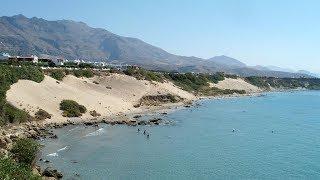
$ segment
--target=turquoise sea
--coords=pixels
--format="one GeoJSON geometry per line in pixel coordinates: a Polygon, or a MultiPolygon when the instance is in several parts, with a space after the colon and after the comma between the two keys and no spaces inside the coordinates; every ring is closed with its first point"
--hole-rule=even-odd
{"type": "Polygon", "coordinates": [[[63,172],[65,179],[89,179],[152,180],[179,179],[183,180],[194,179],[305,179],[320,179],[320,92],[314,91],[269,93],[262,97],[248,97],[214,100],[203,100],[198,102],[200,106],[184,109],[180,109],[166,115],[155,115],[175,122],[170,125],[130,127],[119,125],[113,126],[102,124],[97,128],[81,126],[73,126],[54,130],[59,139],[47,139],[40,142],[46,146],[42,150],[42,158],[50,161],[50,163],[39,162],[43,167],[52,166],[63,172]],[[138,127],[150,133],[150,139],[141,132],[137,132],[138,127]]]}

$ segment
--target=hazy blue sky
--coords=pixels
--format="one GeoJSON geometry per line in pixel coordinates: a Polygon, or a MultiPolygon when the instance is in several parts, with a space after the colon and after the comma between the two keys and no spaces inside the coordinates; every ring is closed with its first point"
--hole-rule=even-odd
{"type": "Polygon", "coordinates": [[[174,54],[203,57],[207,58],[218,55],[227,55],[238,59],[250,65],[260,64],[265,65],[274,65],[289,68],[311,70],[320,73],[320,0],[314,0],[206,0],[106,0],[97,0],[93,1],[83,0],[0,0],[0,15],[10,16],[17,14],[23,14],[28,17],[38,16],[49,20],[68,19],[82,21],[93,27],[101,27],[120,35],[140,38],[147,42],[160,47],[174,54]]]}

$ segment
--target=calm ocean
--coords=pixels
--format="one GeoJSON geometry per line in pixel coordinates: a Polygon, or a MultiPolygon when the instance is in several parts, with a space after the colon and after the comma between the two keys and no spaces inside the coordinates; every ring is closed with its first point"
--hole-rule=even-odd
{"type": "Polygon", "coordinates": [[[152,180],[179,179],[183,180],[192,179],[320,179],[320,92],[314,91],[302,91],[298,92],[269,93],[262,97],[245,97],[228,99],[199,101],[200,106],[187,109],[178,110],[161,117],[173,121],[173,125],[129,127],[120,125],[113,126],[102,124],[97,128],[80,126],[73,126],[54,130],[59,139],[49,139],[42,141],[45,146],[42,150],[42,158],[52,161],[48,164],[39,163],[43,166],[52,166],[63,172],[65,179],[89,179],[152,180]],[[136,132],[138,128],[145,130],[151,134],[149,139],[141,133],[136,132]]]}

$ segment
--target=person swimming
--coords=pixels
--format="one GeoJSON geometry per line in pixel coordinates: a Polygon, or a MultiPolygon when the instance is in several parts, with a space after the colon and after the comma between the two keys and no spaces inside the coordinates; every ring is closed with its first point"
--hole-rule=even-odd
{"type": "Polygon", "coordinates": [[[140,129],[138,128],[137,132],[140,132],[140,129]]]}
{"type": "Polygon", "coordinates": [[[235,129],[233,127],[232,132],[235,132],[235,129]]]}
{"type": "Polygon", "coordinates": [[[146,130],[144,130],[143,134],[145,135],[146,134],[146,130]]]}

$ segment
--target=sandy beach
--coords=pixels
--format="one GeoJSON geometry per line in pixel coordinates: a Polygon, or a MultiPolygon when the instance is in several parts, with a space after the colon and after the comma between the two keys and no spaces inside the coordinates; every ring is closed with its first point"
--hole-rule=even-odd
{"type": "MultiPolygon", "coordinates": [[[[62,81],[58,81],[46,75],[44,79],[41,83],[38,83],[27,80],[19,80],[18,83],[13,84],[7,94],[7,101],[19,109],[24,109],[32,115],[39,109],[43,109],[52,115],[52,118],[45,120],[45,123],[61,123],[66,122],[71,118],[63,117],[59,105],[62,100],[67,99],[74,100],[80,104],[84,105],[88,111],[81,117],[75,119],[90,119],[94,118],[89,113],[89,111],[95,110],[103,117],[110,117],[119,116],[132,113],[139,113],[155,109],[163,108],[169,105],[164,105],[161,107],[143,107],[135,108],[134,105],[138,103],[143,96],[150,95],[171,94],[179,96],[185,100],[183,101],[191,101],[197,99],[194,95],[181,89],[170,82],[159,83],[142,80],[138,80],[133,77],[117,74],[111,74],[108,76],[96,76],[92,78],[78,78],[74,76],[68,75],[62,81]]],[[[182,105],[178,103],[177,105],[182,105]]]]}

